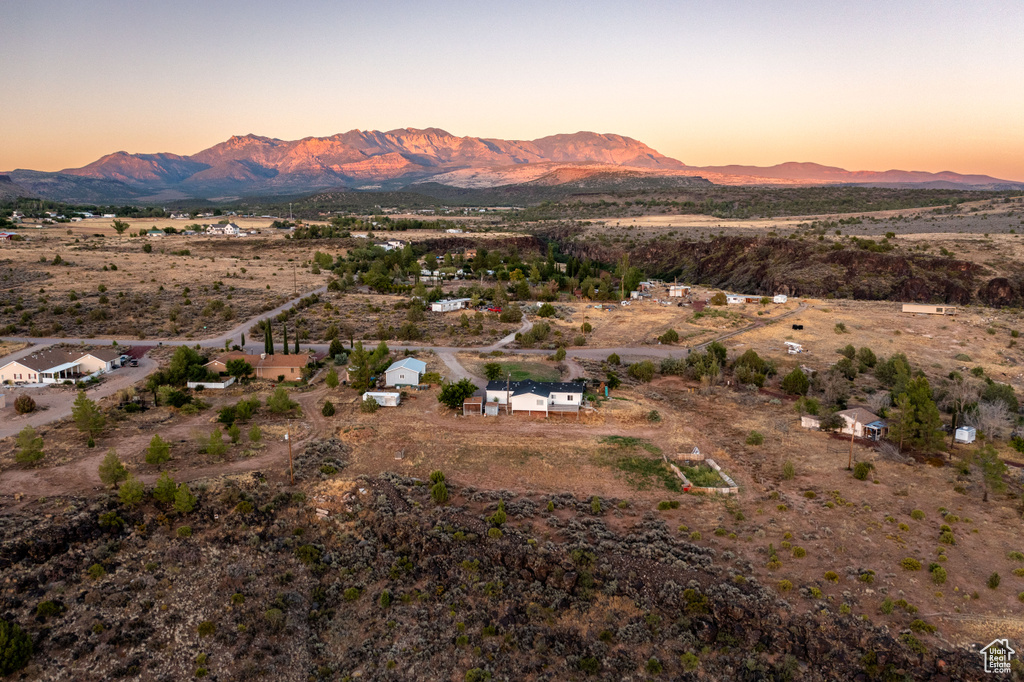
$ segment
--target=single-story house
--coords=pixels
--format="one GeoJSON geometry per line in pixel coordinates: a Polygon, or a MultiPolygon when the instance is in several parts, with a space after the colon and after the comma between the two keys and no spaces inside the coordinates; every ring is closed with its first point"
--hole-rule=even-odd
{"type": "Polygon", "coordinates": [[[0,383],[18,382],[48,384],[85,379],[94,374],[108,372],[120,366],[120,351],[112,348],[98,348],[87,350],[50,348],[37,351],[21,358],[7,363],[0,368],[0,383]]]}
{"type": "Polygon", "coordinates": [[[385,386],[391,387],[410,386],[417,386],[420,382],[420,378],[426,371],[426,362],[412,358],[406,358],[397,361],[387,368],[385,372],[385,386]]]}
{"type": "Polygon", "coordinates": [[[221,224],[211,225],[207,227],[207,234],[215,235],[236,236],[240,235],[240,228],[236,225],[232,223],[228,223],[226,224],[221,224]]]}
{"type": "Polygon", "coordinates": [[[302,379],[302,371],[315,357],[307,354],[277,354],[273,355],[261,354],[247,354],[236,351],[222,354],[204,366],[213,372],[226,373],[226,365],[230,360],[243,359],[253,367],[255,377],[259,379],[291,381],[302,379]]]}
{"type": "Polygon", "coordinates": [[[396,407],[400,404],[401,398],[400,393],[392,392],[367,391],[363,394],[362,398],[364,402],[372,398],[382,407],[396,407]]]}
{"type": "Polygon", "coordinates": [[[160,238],[164,237],[165,233],[161,230],[155,229],[150,230],[146,232],[146,237],[160,238]]]}
{"type": "Polygon", "coordinates": [[[683,285],[671,285],[669,288],[669,297],[684,297],[689,294],[690,287],[683,285]]]}
{"type": "Polygon", "coordinates": [[[937,315],[956,315],[956,306],[944,305],[902,304],[902,312],[907,313],[938,314],[937,315]]]}
{"type": "MultiPolygon", "coordinates": [[[[863,408],[852,408],[835,413],[844,420],[844,426],[840,429],[840,433],[846,434],[877,441],[886,435],[888,431],[888,425],[879,417],[863,408]]],[[[810,429],[820,429],[820,416],[803,415],[801,419],[801,426],[810,429]]]]}
{"type": "Polygon", "coordinates": [[[773,297],[773,303],[778,304],[785,304],[788,300],[788,296],[784,294],[778,294],[773,297]]]}
{"type": "Polygon", "coordinates": [[[0,241],[7,242],[12,241],[16,234],[12,232],[0,232],[0,241]]]}
{"type": "Polygon", "coordinates": [[[461,298],[457,299],[448,299],[434,302],[430,305],[433,312],[450,312],[468,308],[471,302],[471,298],[461,298]]]}
{"type": "Polygon", "coordinates": [[[489,381],[486,388],[486,404],[494,403],[506,406],[506,410],[512,412],[542,413],[546,415],[551,412],[578,412],[583,403],[583,385],[575,382],[548,382],[524,381],[508,382],[500,380],[489,381]]]}
{"type": "Polygon", "coordinates": [[[736,294],[726,294],[726,301],[728,305],[735,305],[742,304],[746,302],[746,297],[742,295],[736,294]]]}

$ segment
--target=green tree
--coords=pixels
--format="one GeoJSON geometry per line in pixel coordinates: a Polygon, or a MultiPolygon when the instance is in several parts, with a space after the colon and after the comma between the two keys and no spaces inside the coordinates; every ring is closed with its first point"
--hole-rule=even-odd
{"type": "Polygon", "coordinates": [[[251,364],[243,358],[235,358],[227,361],[226,366],[226,370],[229,375],[240,381],[245,380],[253,374],[254,370],[251,364]]]}
{"type": "Polygon", "coordinates": [[[270,355],[274,355],[274,346],[272,336],[271,322],[268,318],[265,322],[264,335],[265,354],[270,355]]]}
{"type": "Polygon", "coordinates": [[[643,361],[631,364],[627,370],[630,377],[644,383],[650,382],[653,378],[655,373],[655,365],[649,360],[643,360],[643,361]]]}
{"type": "Polygon", "coordinates": [[[223,435],[219,428],[215,428],[210,435],[205,450],[206,454],[216,457],[222,457],[227,451],[227,446],[223,441],[223,435]]]}
{"type": "Polygon", "coordinates": [[[178,487],[174,497],[174,509],[180,513],[185,514],[192,512],[195,508],[197,501],[196,497],[192,493],[187,484],[182,483],[178,487]]]}
{"type": "Polygon", "coordinates": [[[983,391],[981,398],[986,401],[1000,401],[1004,403],[1011,414],[1016,414],[1019,410],[1019,402],[1011,385],[989,380],[983,391]]]}
{"type": "Polygon", "coordinates": [[[325,400],[321,410],[323,416],[328,417],[333,416],[336,410],[333,404],[330,400],[325,400]]]}
{"type": "Polygon", "coordinates": [[[190,380],[202,380],[206,378],[208,372],[204,366],[204,358],[193,348],[186,346],[180,346],[175,350],[167,371],[167,384],[181,385],[190,380]]]}
{"type": "Polygon", "coordinates": [[[146,452],[145,458],[147,463],[153,465],[158,465],[170,460],[170,443],[164,440],[156,433],[151,440],[146,452]]]}
{"type": "Polygon", "coordinates": [[[121,462],[115,450],[110,448],[100,465],[98,471],[100,479],[105,485],[112,486],[123,480],[127,479],[129,475],[128,471],[121,462]]]}
{"type": "Polygon", "coordinates": [[[120,237],[124,232],[129,229],[130,225],[128,222],[116,219],[112,222],[111,226],[120,237]]]}
{"type": "Polygon", "coordinates": [[[30,636],[16,624],[0,618],[0,678],[9,675],[21,669],[26,665],[32,654],[32,641],[30,636]]]}
{"type": "Polygon", "coordinates": [[[975,461],[982,473],[983,489],[983,501],[987,502],[990,488],[997,492],[1004,490],[1006,486],[1003,476],[1007,473],[1008,468],[1004,461],[1000,458],[994,446],[990,443],[986,443],[976,454],[975,461]]]}
{"type": "Polygon", "coordinates": [[[337,338],[335,338],[330,341],[329,351],[329,355],[332,359],[336,359],[340,355],[344,353],[344,347],[342,342],[337,338]]]}
{"type": "Polygon", "coordinates": [[[165,471],[161,473],[156,484],[153,489],[153,497],[161,503],[168,504],[174,501],[175,496],[177,489],[176,481],[165,471]]]}
{"type": "Polygon", "coordinates": [[[19,433],[16,439],[17,452],[15,458],[18,463],[25,464],[34,464],[43,458],[43,441],[42,437],[38,436],[36,430],[30,425],[26,425],[19,433]]]}
{"type": "Polygon", "coordinates": [[[92,439],[101,433],[105,425],[105,417],[98,408],[95,402],[88,398],[84,391],[79,391],[72,408],[72,416],[78,430],[92,439]]]}
{"type": "Polygon", "coordinates": [[[143,500],[145,493],[145,488],[143,483],[134,476],[129,474],[128,477],[118,490],[118,495],[121,503],[127,506],[132,507],[138,504],[143,500]]]}
{"type": "Polygon", "coordinates": [[[478,388],[468,379],[463,379],[458,382],[445,385],[439,394],[438,401],[452,409],[461,409],[465,400],[472,395],[478,388]]]}
{"type": "Polygon", "coordinates": [[[805,396],[810,386],[810,382],[805,373],[798,367],[793,370],[782,379],[781,387],[787,394],[805,396]]]}
{"type": "Polygon", "coordinates": [[[350,379],[352,388],[361,393],[364,392],[370,388],[373,368],[370,355],[364,348],[361,342],[357,342],[351,353],[349,367],[350,379]]]}
{"type": "Polygon", "coordinates": [[[890,429],[890,437],[901,442],[906,441],[921,449],[936,449],[942,446],[942,437],[941,432],[942,422],[940,413],[932,398],[932,394],[927,377],[920,376],[906,383],[906,391],[897,398],[897,406],[900,411],[900,418],[893,426],[896,432],[892,434],[893,428],[890,429]]]}
{"type": "Polygon", "coordinates": [[[229,437],[232,444],[236,444],[239,443],[241,436],[241,432],[240,427],[236,424],[232,424],[227,430],[227,434],[229,437]]]}
{"type": "Polygon", "coordinates": [[[284,355],[288,355],[289,353],[288,343],[287,324],[283,322],[283,342],[282,346],[284,355]]]}
{"type": "Polygon", "coordinates": [[[253,425],[249,431],[248,435],[251,442],[256,443],[260,442],[262,438],[262,433],[260,427],[257,425],[253,425]]]}
{"type": "Polygon", "coordinates": [[[538,309],[537,316],[546,318],[554,316],[556,312],[555,308],[549,303],[545,303],[538,309]]]}
{"type": "Polygon", "coordinates": [[[271,396],[267,398],[266,404],[269,410],[276,414],[280,414],[288,412],[298,407],[298,403],[290,399],[289,395],[286,389],[282,387],[278,387],[271,396]]]}
{"type": "Polygon", "coordinates": [[[335,389],[339,386],[340,382],[338,374],[336,370],[332,366],[327,373],[325,379],[325,383],[330,389],[335,389]]]}
{"type": "Polygon", "coordinates": [[[485,363],[483,368],[486,378],[491,381],[499,379],[502,373],[502,364],[495,362],[485,363]]]}

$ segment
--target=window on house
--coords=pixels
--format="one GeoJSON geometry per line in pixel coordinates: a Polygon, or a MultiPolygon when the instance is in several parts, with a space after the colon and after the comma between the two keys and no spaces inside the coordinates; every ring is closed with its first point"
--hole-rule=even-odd
{"type": "Polygon", "coordinates": [[[537,405],[542,406],[544,405],[544,401],[543,399],[539,399],[535,402],[537,402],[537,405]]]}

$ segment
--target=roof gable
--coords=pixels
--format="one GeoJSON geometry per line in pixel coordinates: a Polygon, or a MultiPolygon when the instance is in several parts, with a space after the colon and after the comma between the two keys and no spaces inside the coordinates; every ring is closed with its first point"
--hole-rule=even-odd
{"type": "Polygon", "coordinates": [[[426,363],[420,360],[413,358],[405,358],[391,364],[386,371],[389,372],[393,370],[406,369],[422,374],[426,372],[426,363]]]}

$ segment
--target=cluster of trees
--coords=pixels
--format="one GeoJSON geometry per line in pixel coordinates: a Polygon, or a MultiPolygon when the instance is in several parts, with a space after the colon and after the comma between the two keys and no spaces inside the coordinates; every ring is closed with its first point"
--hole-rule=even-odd
{"type": "Polygon", "coordinates": [[[367,351],[360,340],[353,347],[349,356],[349,366],[350,384],[353,388],[361,393],[369,389],[372,385],[371,379],[385,371],[391,362],[390,350],[385,342],[381,341],[373,351],[367,351]]]}

